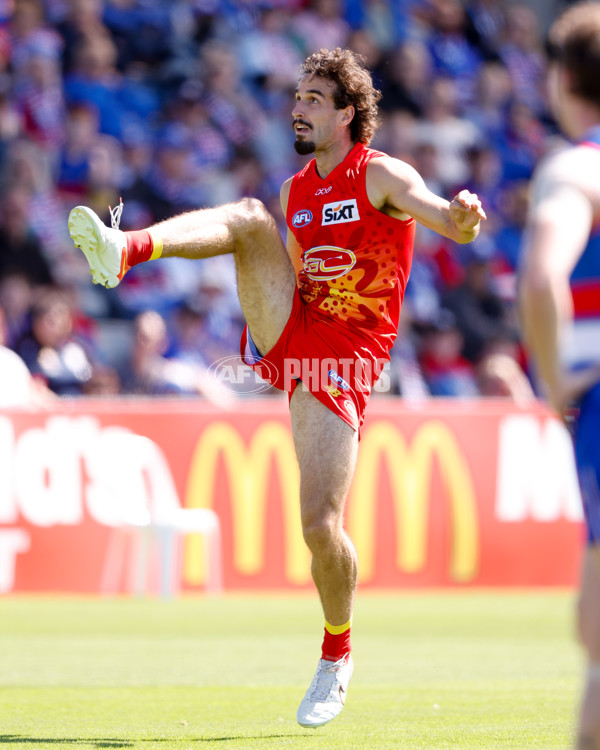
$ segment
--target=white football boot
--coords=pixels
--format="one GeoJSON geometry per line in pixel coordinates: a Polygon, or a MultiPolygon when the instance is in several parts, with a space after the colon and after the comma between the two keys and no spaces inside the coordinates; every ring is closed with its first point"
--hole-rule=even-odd
{"type": "Polygon", "coordinates": [[[352,674],[353,666],[351,654],[347,654],[339,660],[335,662],[320,659],[312,682],[297,711],[297,720],[300,725],[306,728],[314,728],[324,725],[336,717],[341,711],[343,707],[349,682],[352,674]]]}
{"type": "Polygon", "coordinates": [[[125,234],[119,227],[120,219],[123,208],[123,202],[110,211],[112,228],[107,227],[100,219],[93,210],[84,206],[77,206],[71,210],[68,221],[69,233],[75,244],[84,254],[89,264],[93,283],[102,285],[108,288],[116,287],[129,269],[127,262],[127,244],[125,234]]]}

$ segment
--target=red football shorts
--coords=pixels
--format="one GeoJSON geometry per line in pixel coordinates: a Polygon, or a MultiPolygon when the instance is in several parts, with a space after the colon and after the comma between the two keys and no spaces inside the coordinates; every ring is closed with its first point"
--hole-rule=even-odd
{"type": "Polygon", "coordinates": [[[330,318],[321,314],[303,302],[296,288],[291,314],[281,336],[271,350],[262,356],[257,350],[245,326],[240,344],[242,360],[264,380],[279,389],[286,391],[290,399],[297,386],[309,391],[322,403],[359,433],[364,420],[364,412],[372,389],[389,357],[384,355],[378,347],[355,337],[330,318]]]}

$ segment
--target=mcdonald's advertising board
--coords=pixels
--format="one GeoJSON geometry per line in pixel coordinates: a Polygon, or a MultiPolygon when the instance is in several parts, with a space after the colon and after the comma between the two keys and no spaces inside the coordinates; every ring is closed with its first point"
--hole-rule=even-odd
{"type": "MultiPolygon", "coordinates": [[[[197,401],[68,401],[43,411],[5,411],[0,414],[0,592],[124,592],[136,590],[132,578],[143,576],[143,586],[159,585],[168,563],[177,591],[204,591],[215,563],[225,589],[300,589],[311,586],[309,554],[302,538],[299,511],[299,479],[285,399],[246,400],[231,411],[197,401]],[[211,539],[193,529],[170,536],[168,546],[159,533],[170,511],[181,507],[213,509],[220,531],[217,562],[206,553],[211,539]],[[140,455],[140,435],[152,450],[140,455]]],[[[347,503],[345,525],[358,551],[361,587],[575,586],[584,536],[580,499],[569,434],[563,425],[539,402],[525,409],[500,400],[460,401],[432,400],[419,407],[386,397],[372,398],[362,435],[357,468],[347,503]]]]}

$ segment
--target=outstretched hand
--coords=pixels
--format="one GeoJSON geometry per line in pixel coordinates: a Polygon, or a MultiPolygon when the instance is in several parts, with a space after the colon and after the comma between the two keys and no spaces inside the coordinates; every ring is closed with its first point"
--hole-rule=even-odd
{"type": "Polygon", "coordinates": [[[465,189],[458,193],[452,200],[449,206],[450,218],[459,230],[463,231],[467,231],[475,227],[482,220],[488,219],[477,195],[472,193],[465,189]]]}

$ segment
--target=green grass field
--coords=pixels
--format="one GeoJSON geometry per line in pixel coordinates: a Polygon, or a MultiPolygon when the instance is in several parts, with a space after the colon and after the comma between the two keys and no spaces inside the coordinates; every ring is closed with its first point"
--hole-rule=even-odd
{"type": "Polygon", "coordinates": [[[573,639],[574,592],[528,592],[429,592],[385,594],[359,593],[353,631],[355,670],[344,711],[336,721],[318,730],[304,730],[295,723],[295,711],[316,667],[323,623],[316,595],[228,595],[221,598],[196,597],[173,600],[48,597],[8,597],[0,600],[0,745],[7,748],[132,748],[166,750],[297,748],[331,749],[440,748],[491,750],[495,748],[569,748],[580,684],[581,655],[573,639]]]}

